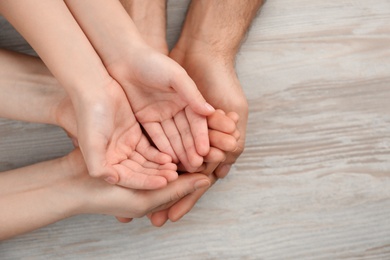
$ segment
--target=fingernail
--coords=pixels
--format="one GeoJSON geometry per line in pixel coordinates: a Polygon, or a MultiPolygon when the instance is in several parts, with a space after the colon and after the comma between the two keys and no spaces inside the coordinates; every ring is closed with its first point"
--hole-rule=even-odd
{"type": "Polygon", "coordinates": [[[215,110],[213,106],[208,103],[206,103],[205,106],[207,109],[208,110],[212,112],[216,111],[215,110]]]}
{"type": "Polygon", "coordinates": [[[105,181],[109,183],[110,184],[116,184],[117,182],[116,178],[115,178],[111,176],[110,176],[106,178],[105,177],[105,181]]]}
{"type": "Polygon", "coordinates": [[[194,186],[196,190],[209,187],[210,186],[210,182],[208,180],[202,179],[204,180],[200,180],[195,183],[194,186]]]}

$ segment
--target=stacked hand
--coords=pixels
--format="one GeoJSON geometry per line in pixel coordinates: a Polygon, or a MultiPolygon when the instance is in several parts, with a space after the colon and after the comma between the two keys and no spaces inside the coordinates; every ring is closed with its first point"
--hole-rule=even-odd
{"type": "MultiPolygon", "coordinates": [[[[234,129],[223,125],[212,125],[221,132],[229,128],[226,132],[236,139],[238,144],[234,149],[222,149],[224,153],[214,153],[211,149],[209,154],[204,159],[204,167],[200,170],[209,177],[211,183],[213,183],[219,178],[225,177],[229,171],[231,166],[243,151],[245,140],[245,133],[248,111],[246,99],[236,75],[234,67],[234,57],[235,53],[233,51],[222,53],[217,52],[205,41],[196,38],[184,28],[181,36],[177,44],[168,55],[182,66],[194,82],[202,94],[210,104],[219,109],[219,115],[224,115],[230,118],[235,124],[234,129]],[[225,111],[234,111],[225,115],[225,111]]],[[[162,1],[141,1],[133,0],[129,1],[121,0],[148,45],[154,48],[162,54],[168,54],[167,44],[165,38],[165,20],[160,18],[165,16],[164,12],[165,6],[161,5],[162,1]]],[[[148,215],[154,225],[159,226],[163,225],[168,219],[175,221],[179,219],[193,207],[197,201],[206,191],[206,189],[201,189],[194,192],[179,200],[168,209],[148,215]]],[[[213,124],[214,120],[208,119],[209,127],[213,124]]],[[[214,132],[210,132],[210,139],[214,132]]]]}
{"type": "MultiPolygon", "coordinates": [[[[172,51],[168,52],[165,36],[165,0],[123,0],[119,1],[101,0],[69,0],[61,1],[43,0],[38,3],[31,1],[7,1],[0,5],[0,12],[21,32],[34,48],[51,71],[47,70],[40,60],[29,57],[12,58],[18,54],[0,53],[0,57],[8,60],[20,73],[13,76],[13,80],[37,75],[41,83],[47,80],[51,83],[29,89],[21,87],[30,94],[23,96],[26,114],[22,115],[16,109],[12,90],[5,92],[0,113],[11,118],[59,125],[67,131],[78,148],[66,160],[88,172],[91,177],[103,179],[115,190],[127,191],[150,202],[150,198],[165,194],[162,198],[149,203],[153,208],[141,208],[140,213],[147,214],[154,225],[161,226],[168,220],[176,221],[190,210],[211,184],[225,176],[244,148],[248,106],[234,69],[234,58],[244,34],[262,1],[258,0],[243,4],[240,0],[233,0],[226,5],[204,0],[192,2],[179,40],[172,51]],[[178,189],[179,195],[171,196],[176,183],[190,184],[183,189],[178,189]],[[238,22],[225,26],[226,17],[234,16],[238,22]],[[208,24],[213,24],[218,29],[219,37],[208,24]],[[42,16],[38,20],[33,14],[39,11],[42,16]],[[178,171],[189,177],[177,176],[178,171]],[[202,178],[192,172],[203,173],[202,178]],[[42,92],[48,95],[40,98],[42,92]],[[7,112],[7,106],[14,108],[7,112]],[[155,190],[149,193],[144,190],[155,190]],[[195,180],[201,180],[201,185],[195,180]]],[[[112,202],[102,199],[104,205],[98,203],[92,211],[117,215],[120,221],[126,222],[141,214],[131,214],[118,210],[117,196],[107,196],[112,202]],[[103,201],[113,205],[109,211],[103,201]]],[[[84,185],[83,179],[80,188],[85,191],[93,191],[98,185],[84,185]]]]}

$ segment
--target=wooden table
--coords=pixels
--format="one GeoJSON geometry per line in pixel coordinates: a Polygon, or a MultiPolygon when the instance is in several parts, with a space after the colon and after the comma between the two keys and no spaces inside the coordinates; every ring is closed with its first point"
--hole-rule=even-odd
{"type": "MultiPolygon", "coordinates": [[[[152,227],[145,218],[126,225],[117,223],[113,217],[88,215],[71,218],[22,236],[0,243],[0,259],[390,259],[390,0],[367,1],[359,0],[298,0],[292,1],[274,0],[267,2],[254,24],[238,56],[237,71],[250,105],[246,150],[235,165],[227,178],[217,183],[187,216],[178,223],[169,223],[161,228],[152,227]]],[[[1,119],[0,124],[0,168],[4,170],[63,155],[71,149],[71,145],[63,131],[55,127],[11,121],[1,119]]],[[[177,39],[188,1],[169,1],[168,39],[171,44],[177,39]]],[[[29,52],[29,47],[1,20],[0,46],[29,52]]]]}

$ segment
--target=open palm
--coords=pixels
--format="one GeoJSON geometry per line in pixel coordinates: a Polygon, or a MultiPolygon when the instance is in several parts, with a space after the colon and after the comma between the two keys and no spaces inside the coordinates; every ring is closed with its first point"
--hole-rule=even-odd
{"type": "MultiPolygon", "coordinates": [[[[116,184],[129,188],[144,189],[154,189],[164,187],[168,181],[177,179],[176,166],[170,163],[171,159],[168,155],[162,153],[150,145],[148,141],[135,118],[125,94],[119,84],[113,80],[105,91],[105,96],[95,97],[90,99],[95,101],[85,103],[85,108],[78,109],[79,113],[75,117],[77,121],[77,138],[89,171],[90,175],[106,179],[109,183],[116,184]]],[[[75,129],[72,125],[64,128],[70,130],[72,135],[75,129]]],[[[71,107],[64,105],[61,109],[68,109],[68,115],[71,107]]],[[[61,104],[70,104],[64,100],[61,104]]],[[[69,119],[72,116],[68,116],[68,123],[70,124],[69,119]]]]}
{"type": "Polygon", "coordinates": [[[194,83],[188,76],[184,69],[175,62],[166,56],[148,47],[144,47],[137,51],[131,58],[122,60],[129,60],[128,63],[118,63],[107,68],[116,80],[120,83],[127,95],[136,118],[145,129],[152,140],[159,150],[168,154],[174,159],[174,162],[182,162],[188,171],[193,171],[199,167],[203,162],[202,156],[205,156],[209,150],[209,144],[206,115],[212,113],[204,107],[199,106],[199,100],[204,100],[194,83]]]}

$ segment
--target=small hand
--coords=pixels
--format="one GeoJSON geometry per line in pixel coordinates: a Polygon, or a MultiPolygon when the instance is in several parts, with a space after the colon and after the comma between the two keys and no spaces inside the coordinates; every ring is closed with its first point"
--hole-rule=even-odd
{"type": "MultiPolygon", "coordinates": [[[[208,117],[208,125],[213,128],[209,130],[212,148],[206,157],[204,166],[198,169],[200,173],[207,175],[212,186],[216,182],[218,178],[215,174],[215,170],[218,165],[226,159],[226,154],[237,149],[237,141],[240,136],[236,126],[238,119],[238,115],[233,112],[226,114],[221,110],[217,110],[213,115],[208,117]]],[[[198,200],[208,189],[200,189],[179,200],[172,202],[169,209],[167,209],[157,212],[152,213],[148,215],[153,225],[157,226],[161,226],[169,219],[172,221],[176,221],[183,217],[187,213],[189,212],[198,200]]]]}
{"type": "MultiPolygon", "coordinates": [[[[229,171],[231,166],[243,151],[245,143],[245,135],[248,112],[248,108],[246,99],[241,88],[235,72],[232,66],[226,65],[230,62],[215,61],[209,58],[213,55],[204,55],[203,52],[197,52],[193,55],[189,55],[185,57],[180,49],[176,49],[171,52],[171,56],[173,57],[188,70],[189,75],[194,79],[203,95],[217,108],[227,108],[237,112],[239,116],[230,113],[231,118],[237,123],[238,133],[234,134],[237,139],[238,145],[235,150],[228,151],[225,161],[208,164],[205,170],[207,173],[214,172],[209,177],[212,186],[219,178],[225,177],[229,171]],[[227,93],[222,96],[221,93],[227,93]]],[[[172,221],[177,221],[190,211],[199,199],[208,189],[199,190],[189,195],[175,203],[169,209],[148,215],[153,225],[157,226],[161,226],[169,219],[172,221]]]]}
{"type": "Polygon", "coordinates": [[[121,87],[113,80],[107,90],[106,95],[93,99],[80,116],[79,121],[83,124],[78,124],[75,122],[77,118],[72,105],[68,97],[64,95],[58,102],[58,106],[55,112],[58,124],[62,126],[70,135],[76,137],[80,147],[84,150],[83,154],[92,176],[104,178],[108,182],[112,184],[117,184],[125,187],[141,189],[156,189],[166,186],[167,182],[177,179],[176,166],[171,161],[170,156],[162,153],[150,145],[147,139],[143,134],[139,125],[134,117],[125,95],[121,87]]]}
{"type": "Polygon", "coordinates": [[[176,163],[180,161],[191,173],[203,163],[203,158],[210,150],[209,144],[206,115],[210,115],[214,111],[213,107],[208,106],[193,82],[179,65],[168,57],[153,50],[149,47],[144,46],[122,61],[107,66],[108,70],[121,85],[126,93],[136,117],[159,150],[171,156],[176,163]]]}
{"type": "Polygon", "coordinates": [[[239,116],[238,125],[238,129],[241,135],[238,140],[238,147],[234,152],[229,152],[225,161],[218,166],[215,173],[218,178],[222,178],[226,176],[231,166],[237,159],[244,150],[245,142],[246,128],[248,117],[248,104],[233,66],[232,62],[225,60],[223,56],[221,57],[211,53],[202,52],[197,50],[192,51],[184,50],[177,45],[172,51],[170,56],[185,68],[188,73],[197,85],[203,96],[216,108],[226,111],[235,111],[239,116]]]}

